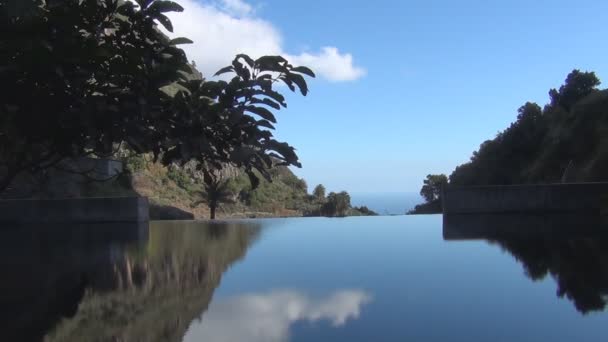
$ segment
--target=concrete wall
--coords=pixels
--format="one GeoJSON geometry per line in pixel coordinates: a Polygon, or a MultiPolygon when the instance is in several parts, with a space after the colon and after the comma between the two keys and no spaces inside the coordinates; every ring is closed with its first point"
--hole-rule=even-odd
{"type": "Polygon", "coordinates": [[[9,188],[0,193],[0,198],[7,199],[48,198],[71,198],[86,197],[87,193],[87,188],[90,184],[92,180],[106,180],[123,172],[123,166],[121,161],[108,159],[84,158],[77,159],[67,159],[62,161],[56,166],[33,174],[29,172],[23,172],[14,180],[9,188]]]}
{"type": "Polygon", "coordinates": [[[149,220],[149,208],[148,199],[144,197],[128,197],[118,198],[88,198],[45,200],[0,200],[0,222],[24,224],[31,223],[104,223],[121,222],[125,223],[132,222],[145,222],[149,220]]]}
{"type": "Polygon", "coordinates": [[[489,213],[493,214],[506,213],[561,213],[565,212],[578,213],[592,213],[597,214],[602,213],[602,208],[608,208],[608,183],[577,183],[573,184],[523,185],[503,186],[457,187],[449,186],[443,189],[443,214],[478,214],[489,213]]]}

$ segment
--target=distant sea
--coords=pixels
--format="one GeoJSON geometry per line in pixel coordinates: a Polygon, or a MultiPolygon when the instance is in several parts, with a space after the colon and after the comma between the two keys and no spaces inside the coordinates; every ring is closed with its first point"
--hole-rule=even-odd
{"type": "Polygon", "coordinates": [[[414,207],[414,206],[423,202],[422,197],[417,193],[395,192],[389,193],[350,193],[351,199],[351,204],[354,206],[365,206],[381,215],[402,215],[414,207]]]}

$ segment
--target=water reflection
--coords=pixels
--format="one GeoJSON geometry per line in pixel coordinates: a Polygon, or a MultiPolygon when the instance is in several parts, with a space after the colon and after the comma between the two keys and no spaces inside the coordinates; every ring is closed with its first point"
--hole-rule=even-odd
{"type": "Polygon", "coordinates": [[[44,227],[21,227],[17,229],[2,229],[2,269],[7,271],[1,285],[0,310],[1,320],[0,341],[82,341],[84,336],[89,341],[180,341],[191,322],[205,311],[224,271],[233,263],[243,257],[247,249],[260,233],[259,225],[251,223],[232,224],[218,223],[211,226],[193,223],[151,223],[150,227],[105,225],[96,226],[44,227]]]}
{"type": "Polygon", "coordinates": [[[508,252],[523,265],[525,274],[533,281],[541,280],[550,275],[557,283],[557,296],[567,298],[572,301],[578,311],[584,314],[606,309],[608,297],[608,222],[605,217],[596,217],[572,215],[539,215],[535,216],[515,215],[458,215],[444,217],[443,235],[446,240],[459,240],[484,239],[508,252]]]}
{"type": "Polygon", "coordinates": [[[343,290],[334,292],[325,298],[315,299],[298,291],[288,290],[277,290],[266,293],[244,295],[220,299],[212,303],[207,313],[202,317],[202,321],[193,324],[186,335],[184,341],[211,341],[220,342],[249,341],[253,342],[260,341],[288,341],[290,326],[294,323],[300,321],[316,322],[325,320],[330,322],[332,326],[337,327],[344,325],[349,320],[358,318],[363,306],[371,301],[371,296],[366,292],[359,290],[343,290]]]}
{"type": "Polygon", "coordinates": [[[120,252],[128,245],[136,245],[141,241],[147,239],[147,224],[83,225],[69,225],[21,226],[0,226],[0,266],[4,274],[0,285],[0,341],[39,341],[45,333],[64,317],[72,317],[77,313],[79,303],[92,280],[91,270],[100,269],[120,258],[120,252]]]}

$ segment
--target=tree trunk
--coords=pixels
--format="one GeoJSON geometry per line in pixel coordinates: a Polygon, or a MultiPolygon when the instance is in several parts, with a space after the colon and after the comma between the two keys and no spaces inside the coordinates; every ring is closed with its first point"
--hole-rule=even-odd
{"type": "Polygon", "coordinates": [[[210,219],[213,220],[215,219],[216,213],[216,204],[213,203],[209,205],[210,211],[210,219]]]}

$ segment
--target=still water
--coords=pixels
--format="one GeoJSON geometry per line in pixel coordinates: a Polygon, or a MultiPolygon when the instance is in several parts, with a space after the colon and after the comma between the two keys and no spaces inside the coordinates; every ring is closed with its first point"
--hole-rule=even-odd
{"type": "Polygon", "coordinates": [[[601,224],[581,226],[578,221],[537,217],[527,221],[517,218],[458,219],[444,224],[441,216],[397,216],[387,217],[269,219],[208,224],[193,222],[152,222],[149,226],[129,227],[86,226],[3,229],[1,243],[3,277],[0,286],[0,341],[15,341],[353,341],[606,341],[608,317],[604,311],[608,293],[608,237],[601,224]],[[557,234],[549,229],[560,224],[570,227],[557,234]]]}

